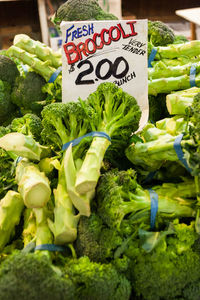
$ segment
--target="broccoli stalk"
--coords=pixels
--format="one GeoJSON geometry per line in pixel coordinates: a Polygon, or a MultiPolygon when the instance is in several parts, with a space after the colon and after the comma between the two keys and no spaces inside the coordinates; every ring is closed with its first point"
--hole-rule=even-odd
{"type": "Polygon", "coordinates": [[[24,219],[24,223],[23,230],[22,234],[24,247],[28,246],[27,245],[35,240],[36,228],[36,222],[34,213],[32,209],[28,208],[26,208],[23,215],[24,219]]]}
{"type": "Polygon", "coordinates": [[[168,111],[171,115],[179,114],[185,115],[186,113],[186,109],[190,106],[192,105],[194,98],[199,92],[200,94],[200,88],[196,87],[192,87],[192,88],[180,91],[170,94],[166,96],[166,103],[168,111]]]}
{"type": "MultiPolygon", "coordinates": [[[[131,134],[138,128],[141,112],[139,107],[134,97],[124,92],[114,84],[106,82],[99,85],[96,91],[88,96],[86,102],[81,101],[82,104],[87,114],[89,114],[86,104],[90,106],[94,112],[94,116],[91,125],[93,131],[105,132],[110,137],[114,147],[119,150],[122,145],[126,143],[131,134]]],[[[84,194],[94,190],[100,175],[100,168],[106,151],[110,144],[108,139],[100,137],[95,137],[93,140],[91,145],[87,152],[81,168],[77,173],[77,177],[75,186],[76,190],[79,194],[84,194]]]]}
{"type": "Polygon", "coordinates": [[[44,44],[38,41],[36,41],[32,39],[27,35],[23,34],[19,34],[15,36],[13,41],[13,45],[22,49],[29,53],[36,55],[39,59],[45,62],[46,61],[48,61],[49,65],[54,66],[52,67],[57,68],[62,65],[61,56],[62,55],[58,52],[54,52],[51,48],[44,44]]]}
{"type": "Polygon", "coordinates": [[[3,199],[1,199],[0,204],[0,250],[2,251],[6,244],[10,241],[11,237],[13,237],[14,230],[16,225],[18,225],[20,220],[21,216],[24,206],[23,200],[19,193],[9,190],[3,199]]]}
{"type": "Polygon", "coordinates": [[[49,199],[51,194],[51,190],[49,184],[48,178],[46,177],[44,173],[40,172],[38,166],[24,159],[17,164],[16,171],[16,181],[18,185],[18,189],[24,201],[24,204],[29,208],[41,208],[45,206],[49,199]]]}
{"type": "MultiPolygon", "coordinates": [[[[68,194],[67,187],[68,181],[65,177],[65,166],[67,163],[66,159],[66,155],[64,155],[59,172],[59,176],[57,188],[54,191],[55,202],[54,215],[54,222],[48,220],[49,226],[54,235],[56,245],[57,244],[63,244],[70,243],[74,242],[77,236],[77,226],[79,219],[79,215],[75,215],[75,213],[72,202],[68,194]]],[[[73,174],[70,175],[73,176],[73,174]]]]}
{"type": "MultiPolygon", "coordinates": [[[[148,224],[150,223],[150,215],[151,203],[149,191],[144,189],[137,183],[136,178],[135,171],[130,169],[126,171],[119,171],[115,170],[105,173],[101,178],[97,190],[97,198],[98,204],[97,213],[109,227],[120,231],[121,224],[124,219],[129,220],[131,224],[143,223],[148,224]]],[[[164,219],[168,219],[180,217],[194,217],[196,213],[194,206],[196,202],[195,196],[196,196],[194,180],[189,180],[182,183],[176,184],[164,184],[161,186],[156,186],[152,188],[158,195],[158,218],[164,219]]]]}

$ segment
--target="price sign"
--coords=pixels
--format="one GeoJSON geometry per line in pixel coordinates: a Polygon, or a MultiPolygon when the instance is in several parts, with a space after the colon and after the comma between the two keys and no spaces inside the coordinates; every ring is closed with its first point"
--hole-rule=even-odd
{"type": "Polygon", "coordinates": [[[121,88],[126,92],[134,96],[141,108],[142,112],[140,127],[144,126],[148,119],[148,79],[147,56],[147,20],[116,20],[114,21],[99,21],[65,22],[61,22],[62,38],[62,57],[63,61],[62,72],[62,96],[63,102],[75,101],[80,97],[85,100],[89,94],[95,91],[100,83],[105,82],[112,82],[121,88]]]}

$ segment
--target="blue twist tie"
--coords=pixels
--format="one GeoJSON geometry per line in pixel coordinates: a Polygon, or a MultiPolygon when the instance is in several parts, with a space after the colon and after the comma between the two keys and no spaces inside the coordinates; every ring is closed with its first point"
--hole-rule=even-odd
{"type": "Polygon", "coordinates": [[[48,82],[49,83],[53,83],[56,79],[62,70],[62,66],[60,66],[51,76],[48,82]]]}
{"type": "Polygon", "coordinates": [[[40,250],[42,251],[47,250],[45,251],[57,252],[55,251],[63,252],[67,250],[67,247],[62,246],[53,244],[43,244],[36,246],[34,249],[34,251],[40,250]]]}
{"type": "Polygon", "coordinates": [[[150,189],[148,189],[150,196],[151,203],[151,207],[150,224],[151,230],[153,230],[155,226],[156,217],[158,209],[158,195],[154,190],[150,189]]]}
{"type": "Polygon", "coordinates": [[[195,77],[196,79],[196,63],[194,63],[191,65],[190,72],[190,86],[192,87],[196,86],[195,77]]]}
{"type": "Polygon", "coordinates": [[[85,135],[75,139],[71,141],[64,144],[62,148],[62,150],[66,150],[70,145],[71,144],[73,145],[71,146],[75,146],[78,145],[81,141],[83,139],[86,137],[100,137],[105,138],[109,140],[111,143],[111,138],[104,132],[100,132],[94,131],[92,132],[91,132],[85,135]]]}
{"type": "Polygon", "coordinates": [[[183,134],[179,134],[181,135],[177,136],[174,142],[174,145],[173,145],[178,158],[188,171],[191,172],[192,170],[188,165],[186,159],[184,158],[184,154],[182,150],[181,143],[183,136],[183,134]]]}
{"type": "Polygon", "coordinates": [[[148,68],[152,68],[152,64],[151,63],[153,62],[157,52],[157,49],[153,48],[149,56],[148,61],[148,68]]]}

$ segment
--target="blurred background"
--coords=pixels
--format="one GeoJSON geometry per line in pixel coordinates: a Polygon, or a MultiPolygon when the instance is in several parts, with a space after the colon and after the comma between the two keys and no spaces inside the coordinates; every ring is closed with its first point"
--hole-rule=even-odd
{"type": "MultiPolygon", "coordinates": [[[[12,43],[13,37],[17,34],[24,33],[35,39],[40,40],[55,49],[59,47],[60,45],[58,34],[51,21],[51,17],[59,6],[66,1],[58,0],[0,0],[0,49],[7,49],[12,43]]],[[[193,0],[175,0],[171,1],[157,0],[140,0],[136,1],[124,0],[98,0],[103,9],[112,13],[122,19],[142,19],[159,20],[165,22],[174,30],[176,34],[182,34],[191,39],[200,39],[200,10],[199,13],[199,22],[195,17],[192,23],[190,18],[180,16],[177,11],[192,8],[200,7],[199,1],[193,0]]]]}

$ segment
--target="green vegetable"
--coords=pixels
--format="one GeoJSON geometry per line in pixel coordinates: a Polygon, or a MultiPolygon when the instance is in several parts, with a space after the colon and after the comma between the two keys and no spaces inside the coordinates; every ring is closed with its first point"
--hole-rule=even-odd
{"type": "Polygon", "coordinates": [[[16,118],[11,122],[11,129],[12,131],[22,133],[22,134],[31,136],[37,141],[41,139],[41,135],[42,127],[41,120],[37,115],[29,113],[28,113],[23,116],[24,117],[16,118]]]}
{"type": "Polygon", "coordinates": [[[150,122],[154,122],[153,123],[168,116],[168,113],[166,105],[166,94],[159,94],[156,96],[150,95],[148,96],[149,104],[149,118],[150,122]]]}
{"type": "Polygon", "coordinates": [[[129,281],[122,275],[118,273],[114,267],[110,264],[99,264],[94,262],[90,262],[89,257],[81,257],[80,259],[76,260],[69,259],[66,264],[64,270],[67,277],[71,279],[75,285],[77,294],[77,299],[98,300],[102,299],[107,300],[111,299],[116,300],[120,299],[127,300],[130,298],[131,291],[131,287],[129,281]]]}
{"type": "Polygon", "coordinates": [[[12,86],[13,85],[16,78],[17,77],[19,76],[19,72],[15,63],[8,57],[4,55],[0,55],[0,81],[4,81],[8,83],[12,86]]]}
{"type": "MultiPolygon", "coordinates": [[[[101,178],[97,190],[97,196],[98,204],[97,213],[109,227],[120,231],[121,222],[125,219],[130,219],[131,224],[144,223],[150,225],[150,217],[151,203],[149,191],[144,189],[137,183],[135,171],[130,169],[126,171],[120,171],[115,170],[105,173],[101,178]]],[[[194,181],[190,180],[177,184],[164,184],[161,186],[156,186],[151,188],[158,194],[158,218],[165,219],[180,217],[191,217],[195,216],[195,211],[194,207],[196,200],[195,201],[196,194],[194,181]]]]}
{"type": "Polygon", "coordinates": [[[13,90],[12,89],[11,99],[13,103],[26,112],[27,111],[33,113],[39,114],[43,108],[45,104],[45,100],[46,96],[47,95],[42,92],[42,87],[44,86],[45,82],[44,78],[38,74],[34,72],[28,72],[26,76],[21,76],[16,79],[13,90]]]}
{"type": "Polygon", "coordinates": [[[5,246],[10,240],[13,236],[14,234],[15,226],[19,224],[21,215],[23,210],[24,206],[23,200],[19,193],[15,192],[16,191],[9,190],[3,199],[1,199],[0,204],[0,250],[2,251],[5,246]]]}
{"type": "Polygon", "coordinates": [[[117,20],[117,17],[112,14],[105,12],[100,6],[96,0],[69,0],[65,2],[57,9],[57,10],[55,14],[52,19],[53,23],[59,26],[62,21],[74,21],[95,20],[117,20]]]}
{"type": "Polygon", "coordinates": [[[75,299],[75,288],[72,280],[68,277],[63,278],[61,272],[55,271],[54,267],[51,263],[49,259],[40,252],[40,253],[29,254],[19,253],[14,254],[7,258],[0,268],[0,299],[9,300],[19,300],[17,299],[26,300],[42,300],[46,299],[51,300],[68,300],[75,299]]]}
{"type": "Polygon", "coordinates": [[[17,165],[16,170],[16,181],[18,185],[18,189],[23,199],[25,205],[29,208],[43,208],[50,198],[51,192],[48,179],[45,175],[44,173],[40,172],[38,166],[30,162],[25,160],[21,160],[17,165]]]}
{"type": "Polygon", "coordinates": [[[183,35],[175,35],[174,41],[173,44],[180,44],[185,43],[190,41],[183,35]]]}
{"type": "MultiPolygon", "coordinates": [[[[113,146],[115,150],[123,149],[124,144],[126,144],[131,134],[138,128],[141,115],[140,109],[134,97],[125,92],[112,83],[107,82],[99,85],[97,89],[94,93],[90,94],[85,102],[81,101],[89,120],[90,115],[90,111],[86,105],[89,105],[93,111],[93,117],[91,123],[92,131],[97,131],[104,132],[111,138],[111,150],[113,146]]],[[[98,137],[94,137],[90,147],[87,152],[85,158],[81,167],[77,174],[77,177],[75,186],[77,193],[83,194],[94,190],[98,181],[100,174],[100,170],[105,153],[110,143],[110,141],[106,138],[98,137]]]]}
{"type": "Polygon", "coordinates": [[[49,65],[53,66],[53,67],[57,68],[62,65],[61,57],[61,53],[53,51],[52,49],[43,43],[39,42],[41,41],[36,41],[30,38],[28,35],[24,34],[19,34],[14,36],[13,45],[22,49],[25,50],[25,51],[35,55],[41,60],[45,62],[48,61],[49,65]]]}
{"type": "Polygon", "coordinates": [[[150,21],[149,19],[148,24],[148,41],[154,45],[155,46],[163,46],[174,43],[175,36],[173,30],[168,26],[164,23],[160,21],[150,21]]]}
{"type": "Polygon", "coordinates": [[[11,86],[8,82],[0,80],[0,125],[2,125],[7,121],[8,121],[11,116],[14,115],[15,107],[11,101],[11,86]]]}

